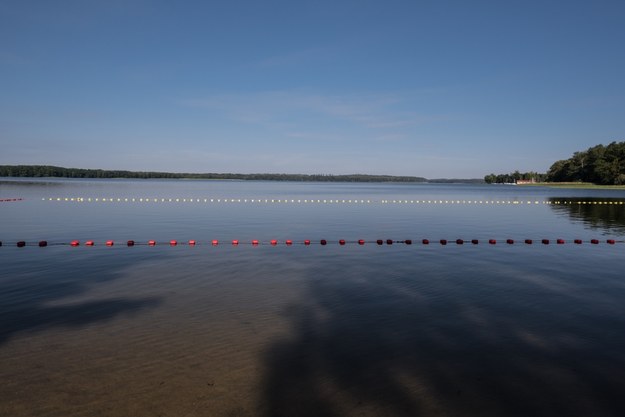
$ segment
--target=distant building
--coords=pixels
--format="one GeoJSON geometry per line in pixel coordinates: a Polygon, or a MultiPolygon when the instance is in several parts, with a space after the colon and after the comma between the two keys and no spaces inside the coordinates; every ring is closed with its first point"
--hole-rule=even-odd
{"type": "Polygon", "coordinates": [[[516,184],[518,185],[527,184],[532,184],[536,183],[535,177],[530,179],[522,179],[516,180],[516,184]]]}

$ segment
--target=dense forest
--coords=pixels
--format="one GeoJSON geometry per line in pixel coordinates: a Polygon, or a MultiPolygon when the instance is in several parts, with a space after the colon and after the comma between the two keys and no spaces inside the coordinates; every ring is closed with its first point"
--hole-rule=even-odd
{"type": "Polygon", "coordinates": [[[554,162],[546,174],[541,174],[534,172],[521,173],[517,171],[509,174],[490,174],[483,177],[486,183],[514,183],[520,180],[528,180],[538,182],[585,182],[603,185],[625,185],[625,142],[613,142],[606,146],[598,145],[590,148],[585,151],[575,152],[571,158],[554,162]]]}
{"type": "Polygon", "coordinates": [[[356,174],[348,175],[332,175],[318,174],[314,175],[300,174],[243,174],[221,173],[179,173],[157,172],[145,172],[113,170],[66,168],[53,166],[31,165],[0,165],[0,177],[50,177],[73,178],[120,178],[143,179],[215,179],[248,180],[294,181],[337,182],[427,182],[427,179],[421,177],[405,176],[373,175],[356,174]]]}
{"type": "Polygon", "coordinates": [[[571,158],[557,161],[552,165],[547,173],[547,180],[555,182],[574,182],[578,181],[606,185],[621,185],[625,184],[625,142],[613,142],[606,146],[598,145],[590,148],[585,151],[575,152],[571,158]]]}

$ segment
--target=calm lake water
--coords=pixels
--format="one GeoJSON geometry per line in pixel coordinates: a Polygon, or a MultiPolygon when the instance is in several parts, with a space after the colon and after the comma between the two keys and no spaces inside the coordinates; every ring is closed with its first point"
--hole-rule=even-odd
{"type": "Polygon", "coordinates": [[[234,181],[0,180],[0,200],[22,198],[0,204],[0,416],[625,416],[625,273],[625,191],[569,190],[534,187],[464,185],[241,182],[234,181]],[[374,243],[378,239],[395,241],[392,245],[374,243]],[[183,244],[173,247],[167,243],[174,238],[183,244]],[[75,238],[81,246],[66,245],[75,238]]]}

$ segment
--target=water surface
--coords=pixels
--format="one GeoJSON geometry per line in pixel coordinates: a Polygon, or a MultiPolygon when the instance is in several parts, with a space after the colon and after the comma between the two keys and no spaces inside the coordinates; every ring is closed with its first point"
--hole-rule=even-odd
{"type": "Polygon", "coordinates": [[[157,416],[380,416],[623,415],[622,384],[625,379],[625,294],[623,244],[623,192],[611,190],[565,190],[503,186],[408,184],[342,184],[217,181],[161,181],[9,180],[0,182],[0,198],[25,198],[21,201],[0,203],[0,308],[0,414],[15,416],[157,416]],[[75,239],[96,241],[94,247],[60,245],[75,239]],[[130,238],[141,244],[153,238],[158,245],[124,246],[130,238]],[[172,239],[199,242],[196,246],[166,244],[172,239]],[[480,244],[455,245],[455,239],[480,239],[480,244]],[[377,239],[394,239],[394,245],[375,245],[377,239]],[[20,239],[29,243],[24,249],[14,246],[20,239]],[[39,240],[48,240],[50,247],[36,247],[39,240]],[[555,245],[556,238],[566,239],[566,245],[555,245]],[[114,247],[105,247],[105,240],[115,240],[114,247]],[[550,245],[539,244],[541,238],[550,238],[550,245]],[[412,238],[412,246],[396,242],[412,238]]]}

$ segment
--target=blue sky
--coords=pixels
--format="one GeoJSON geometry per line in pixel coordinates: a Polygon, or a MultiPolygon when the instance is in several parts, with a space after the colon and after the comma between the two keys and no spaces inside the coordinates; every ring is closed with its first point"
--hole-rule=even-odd
{"type": "Polygon", "coordinates": [[[597,144],[625,139],[625,1],[324,1],[198,1],[96,0],[55,1],[1,0],[0,5],[0,164],[45,164],[71,167],[186,172],[263,172],[343,174],[358,173],[469,178],[510,171],[546,171],[553,162],[597,144]]]}

